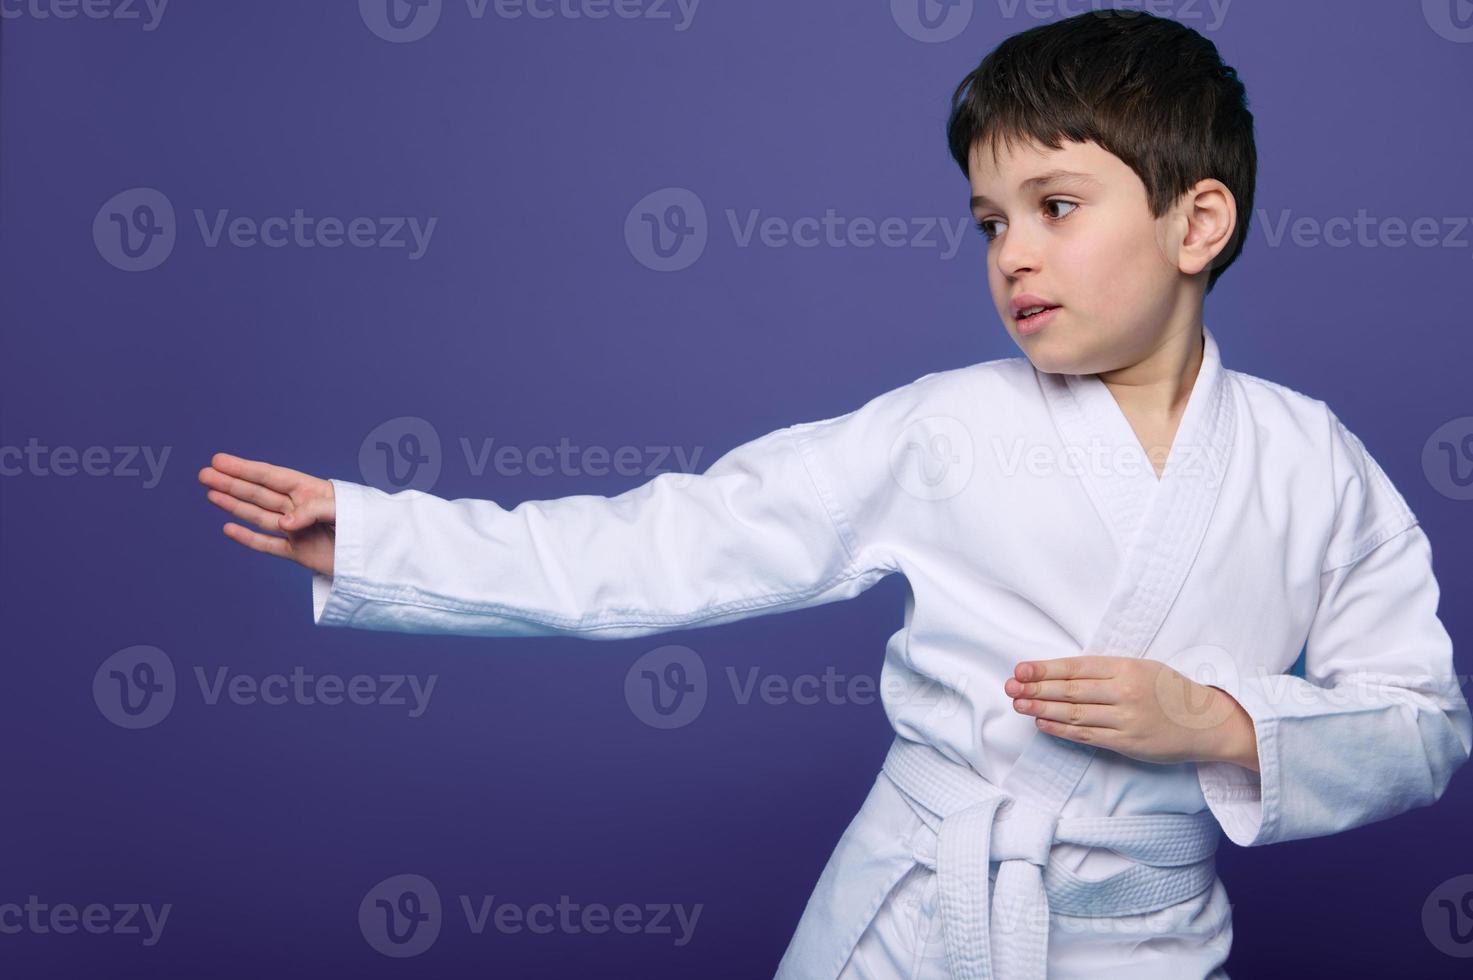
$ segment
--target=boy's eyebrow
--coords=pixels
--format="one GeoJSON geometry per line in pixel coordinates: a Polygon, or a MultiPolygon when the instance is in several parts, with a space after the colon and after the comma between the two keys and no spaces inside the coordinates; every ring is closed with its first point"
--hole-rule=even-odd
{"type": "MultiPolygon", "coordinates": [[[[1055,169],[1024,180],[1019,186],[1020,192],[1050,184],[1076,184],[1090,186],[1099,186],[1099,181],[1091,175],[1079,172],[1055,169]]],[[[971,207],[975,208],[981,205],[990,205],[994,203],[984,196],[978,195],[971,198],[971,207]]]]}

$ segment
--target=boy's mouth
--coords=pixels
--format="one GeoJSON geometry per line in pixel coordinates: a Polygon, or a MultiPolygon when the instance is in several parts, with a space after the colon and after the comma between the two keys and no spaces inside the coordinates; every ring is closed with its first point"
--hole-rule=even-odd
{"type": "Polygon", "coordinates": [[[1028,293],[1023,293],[1013,298],[1009,305],[1009,309],[1016,322],[1021,324],[1035,316],[1046,314],[1048,310],[1055,309],[1058,305],[1043,297],[1028,293]]]}
{"type": "Polygon", "coordinates": [[[1056,316],[1057,306],[1037,306],[1021,311],[1015,318],[1019,333],[1023,335],[1028,335],[1043,329],[1056,316]]]}

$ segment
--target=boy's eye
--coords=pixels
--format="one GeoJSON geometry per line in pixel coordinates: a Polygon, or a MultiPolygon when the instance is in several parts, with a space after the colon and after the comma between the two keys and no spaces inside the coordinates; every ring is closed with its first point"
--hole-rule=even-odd
{"type": "MultiPolygon", "coordinates": [[[[989,242],[995,239],[999,233],[993,227],[1000,222],[995,219],[986,219],[975,222],[977,228],[989,242]]],[[[1049,198],[1042,203],[1046,211],[1052,205],[1060,205],[1071,208],[1078,208],[1078,204],[1063,199],[1049,198]]],[[[1060,221],[1067,217],[1070,212],[1055,216],[1051,216],[1051,220],[1060,221]]]]}
{"type": "MultiPolygon", "coordinates": [[[[1059,199],[1050,199],[1044,203],[1046,208],[1049,205],[1061,205],[1072,208],[1076,208],[1079,206],[1072,202],[1059,199]]],[[[1059,218],[1066,217],[1069,212],[1067,212],[1063,215],[1058,215],[1059,218]]]]}

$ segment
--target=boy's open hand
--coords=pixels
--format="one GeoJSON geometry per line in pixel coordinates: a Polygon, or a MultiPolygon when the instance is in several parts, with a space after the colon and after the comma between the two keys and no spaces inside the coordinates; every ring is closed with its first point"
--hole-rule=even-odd
{"type": "Polygon", "coordinates": [[[1252,718],[1233,697],[1221,689],[1199,684],[1163,663],[1151,659],[1086,655],[1048,660],[1020,662],[1004,686],[1018,712],[1034,716],[1041,731],[1078,742],[1099,746],[1144,762],[1168,764],[1189,761],[1230,761],[1257,770],[1257,755],[1252,718]]]}
{"type": "Polygon", "coordinates": [[[332,483],[288,468],[216,452],[208,466],[199,471],[198,480],[209,489],[207,498],[225,511],[266,531],[282,531],[285,537],[259,533],[231,522],[222,527],[228,537],[254,550],[293,560],[319,573],[332,575],[335,538],[335,501],[332,483]]]}

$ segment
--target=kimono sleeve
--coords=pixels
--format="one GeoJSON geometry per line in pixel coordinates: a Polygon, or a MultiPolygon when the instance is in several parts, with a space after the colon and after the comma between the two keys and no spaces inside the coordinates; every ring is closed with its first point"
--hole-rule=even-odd
{"type": "Polygon", "coordinates": [[[413,489],[389,494],[371,487],[333,479],[337,513],[333,576],[314,574],[312,585],[314,623],[401,632],[520,636],[565,634],[590,639],[618,639],[720,623],[846,599],[857,595],[891,571],[862,547],[836,502],[835,490],[812,441],[831,428],[810,422],[769,433],[728,451],[701,474],[664,473],[618,496],[579,495],[522,502],[509,510],[487,499],[445,499],[413,489]]]}
{"type": "Polygon", "coordinates": [[[1199,763],[1199,779],[1205,798],[1229,839],[1242,847],[1327,835],[1382,820],[1438,801],[1454,773],[1469,758],[1473,724],[1454,666],[1451,638],[1436,614],[1440,591],[1432,569],[1431,545],[1407,504],[1360,441],[1330,413],[1333,481],[1337,492],[1336,518],[1322,566],[1319,602],[1307,636],[1304,678],[1281,674],[1240,677],[1229,691],[1254,720],[1260,772],[1224,762],[1199,763]]]}

